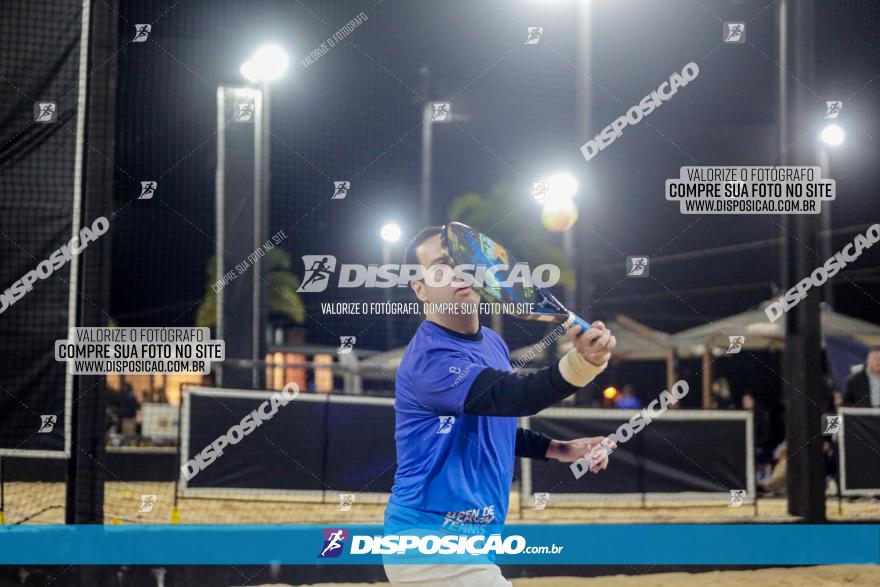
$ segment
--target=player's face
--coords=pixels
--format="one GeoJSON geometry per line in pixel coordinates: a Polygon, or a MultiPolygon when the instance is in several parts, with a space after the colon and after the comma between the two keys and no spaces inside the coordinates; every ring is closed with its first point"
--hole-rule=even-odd
{"type": "Polygon", "coordinates": [[[436,235],[427,239],[415,250],[420,263],[424,268],[425,273],[437,271],[436,280],[424,279],[411,284],[417,296],[423,303],[436,304],[479,304],[479,295],[469,287],[465,287],[461,280],[454,278],[447,285],[437,286],[430,286],[429,283],[444,283],[439,267],[444,266],[450,271],[454,262],[443,248],[440,235],[436,235]]]}

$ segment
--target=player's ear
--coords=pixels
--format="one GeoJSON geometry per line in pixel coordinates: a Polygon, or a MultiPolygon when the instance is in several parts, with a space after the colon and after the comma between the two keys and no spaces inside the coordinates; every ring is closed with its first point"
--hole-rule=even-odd
{"type": "Polygon", "coordinates": [[[418,299],[424,303],[428,302],[426,287],[424,281],[418,280],[410,280],[410,286],[418,299]]]}

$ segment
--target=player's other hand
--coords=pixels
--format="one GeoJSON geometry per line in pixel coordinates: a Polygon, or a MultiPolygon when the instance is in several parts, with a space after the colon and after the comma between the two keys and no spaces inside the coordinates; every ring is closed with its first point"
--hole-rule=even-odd
{"type": "Polygon", "coordinates": [[[585,457],[591,461],[590,471],[596,473],[607,468],[608,464],[609,451],[617,448],[617,444],[603,436],[580,438],[568,441],[561,441],[555,440],[551,441],[546,454],[546,458],[551,458],[566,463],[570,463],[585,457]]]}
{"type": "Polygon", "coordinates": [[[592,323],[591,327],[582,334],[581,326],[576,326],[569,330],[567,335],[572,341],[577,352],[587,361],[596,366],[601,366],[608,362],[611,356],[611,352],[616,345],[616,339],[600,320],[592,323]]]}

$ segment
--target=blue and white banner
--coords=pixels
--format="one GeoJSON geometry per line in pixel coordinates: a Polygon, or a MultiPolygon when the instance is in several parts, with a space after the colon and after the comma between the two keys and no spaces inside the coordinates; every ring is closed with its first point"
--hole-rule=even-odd
{"type": "Polygon", "coordinates": [[[0,527],[0,565],[21,564],[79,564],[102,565],[135,564],[194,564],[199,565],[254,564],[332,564],[439,563],[485,562],[488,557],[499,564],[628,565],[653,564],[684,565],[773,565],[880,564],[880,524],[797,525],[793,524],[702,525],[655,524],[637,525],[507,525],[499,535],[477,536],[432,536],[421,532],[384,536],[382,525],[151,525],[89,526],[37,525],[0,527]]]}

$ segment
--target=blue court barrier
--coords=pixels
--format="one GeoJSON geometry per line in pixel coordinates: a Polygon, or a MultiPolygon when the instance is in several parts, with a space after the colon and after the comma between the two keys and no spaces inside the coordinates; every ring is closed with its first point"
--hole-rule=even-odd
{"type": "MultiPolygon", "coordinates": [[[[498,554],[492,557],[499,564],[538,565],[629,565],[652,564],[683,565],[775,565],[880,564],[880,524],[838,524],[816,525],[784,524],[712,525],[678,524],[550,525],[517,524],[506,526],[498,539],[513,547],[527,547],[514,554],[498,554]]],[[[104,565],[137,564],[194,565],[265,564],[382,564],[384,555],[371,551],[370,542],[384,533],[381,525],[326,526],[322,525],[29,525],[25,526],[0,526],[0,564],[38,565],[73,564],[104,565]],[[357,542],[364,555],[351,552],[357,542]]],[[[462,555],[431,554],[417,561],[386,556],[389,562],[462,562],[462,555]]],[[[485,557],[464,555],[464,561],[485,562],[485,557]]]]}

